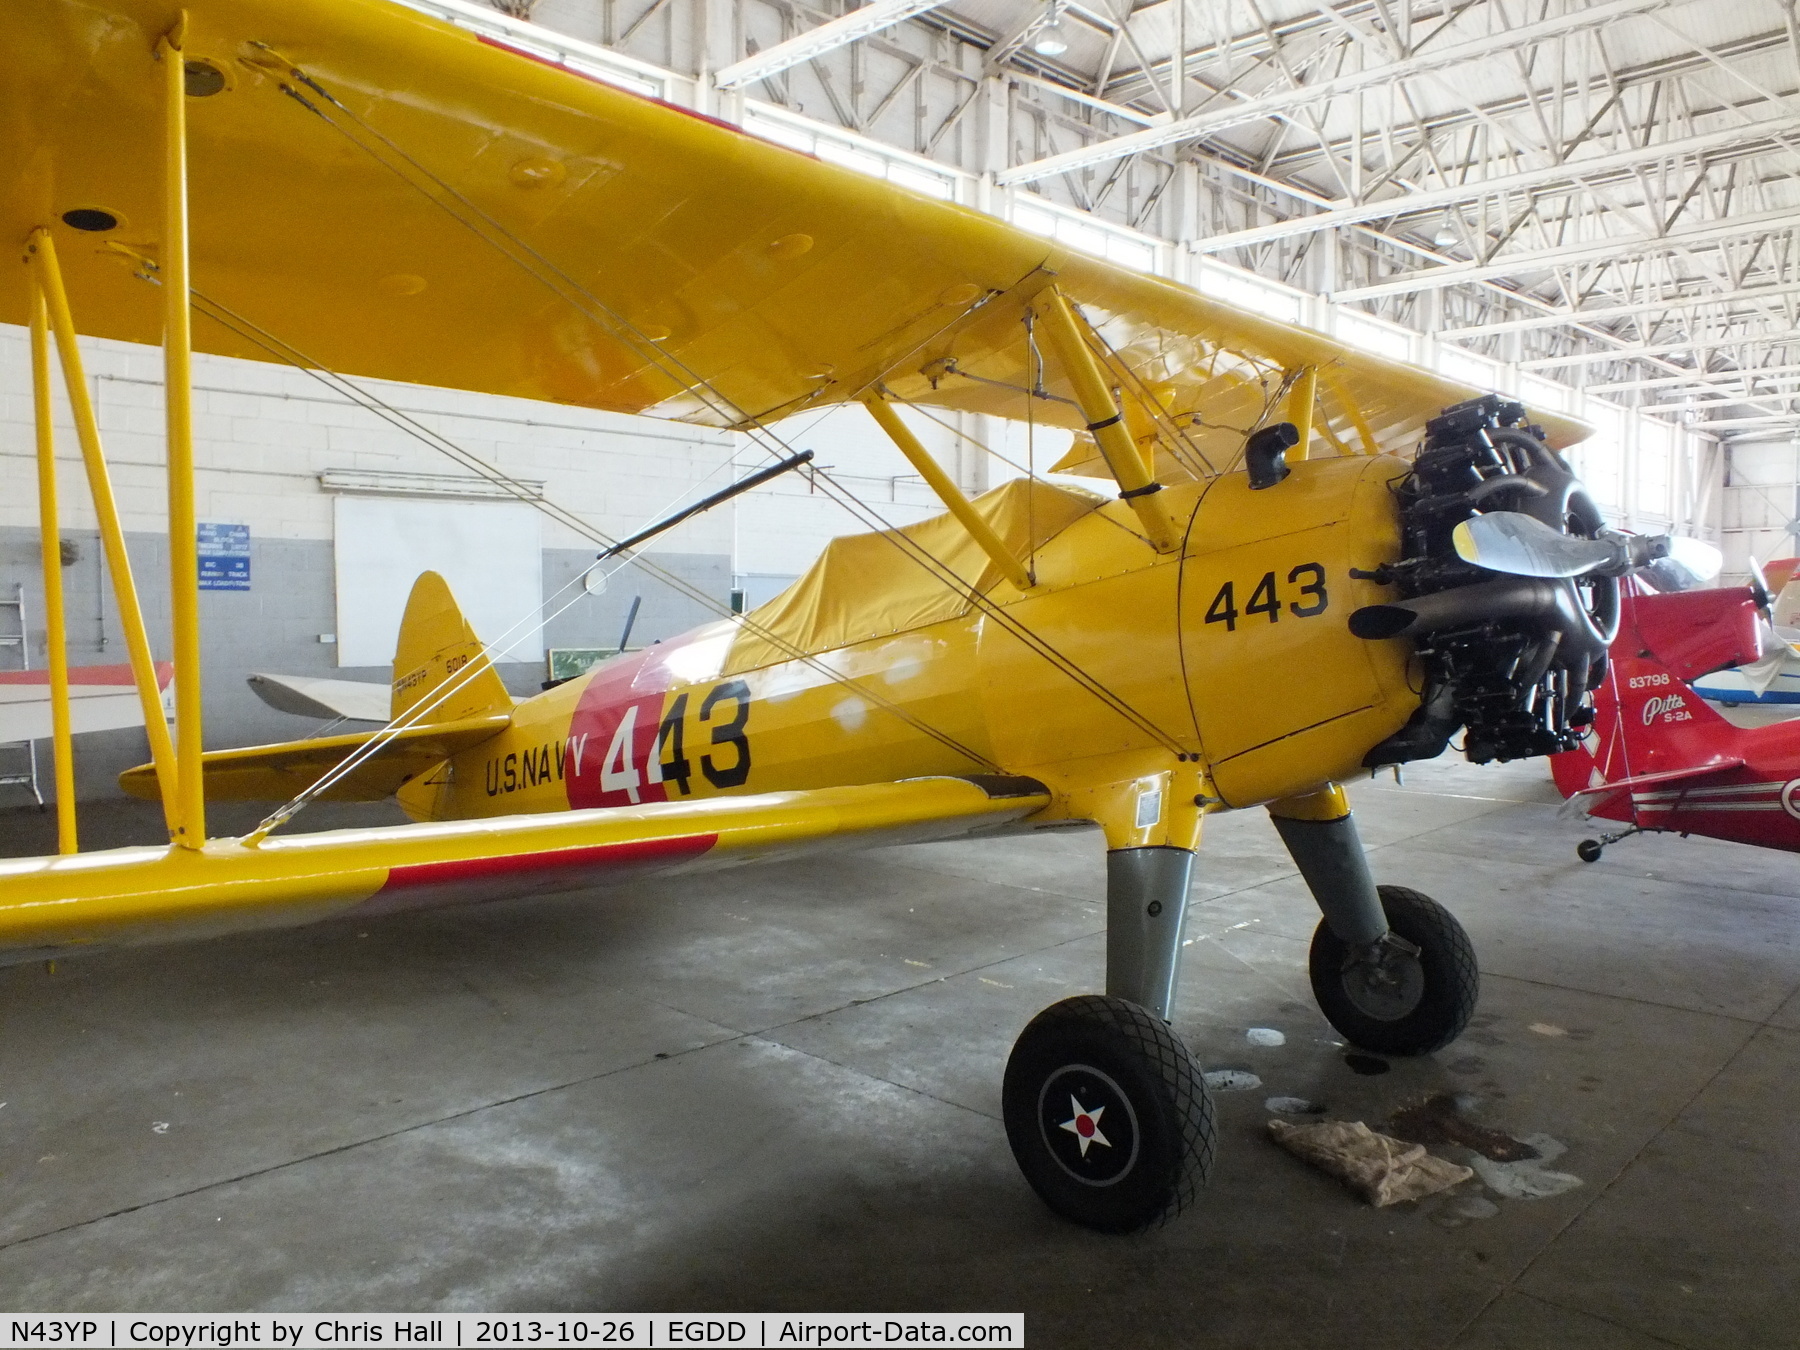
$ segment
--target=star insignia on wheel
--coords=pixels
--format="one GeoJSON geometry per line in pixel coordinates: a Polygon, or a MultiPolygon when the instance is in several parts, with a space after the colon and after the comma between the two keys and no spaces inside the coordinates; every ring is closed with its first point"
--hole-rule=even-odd
{"type": "Polygon", "coordinates": [[[1081,1158],[1085,1158],[1089,1145],[1096,1144],[1110,1148],[1111,1144],[1099,1128],[1099,1121],[1106,1108],[1102,1106],[1089,1113],[1075,1096],[1071,1095],[1071,1106],[1074,1114],[1071,1119],[1061,1123],[1060,1128],[1077,1135],[1081,1158]]]}

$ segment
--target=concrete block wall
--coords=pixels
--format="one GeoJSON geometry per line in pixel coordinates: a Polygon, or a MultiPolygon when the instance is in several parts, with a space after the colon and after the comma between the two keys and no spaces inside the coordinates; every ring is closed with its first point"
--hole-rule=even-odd
{"type": "MultiPolygon", "coordinates": [[[[328,470],[466,475],[452,460],[299,371],[271,364],[199,356],[194,370],[197,513],[200,520],[249,525],[252,544],[252,590],[201,593],[208,748],[290,739],[312,731],[312,723],[263,706],[243,682],[253,670],[387,682],[387,668],[339,668],[335,649],[318,638],[337,629],[332,496],[318,480],[328,470]]],[[[398,410],[517,478],[544,481],[546,497],[615,539],[769,461],[766,446],[736,433],[444,389],[369,381],[364,385],[398,410]]],[[[166,488],[160,351],[88,338],[82,351],[153,648],[159,660],[169,655],[166,488]]],[[[805,569],[831,537],[868,528],[795,476],[693,519],[648,546],[647,555],[723,608],[734,585],[754,577],[753,604],[805,569]]],[[[547,518],[542,527],[545,646],[616,645],[632,596],[643,597],[631,645],[673,636],[718,612],[627,563],[594,595],[578,583],[597,547],[575,530],[547,518]]],[[[27,336],[23,329],[0,325],[0,594],[25,585],[33,667],[46,661],[27,336]]],[[[125,653],[72,421],[59,386],[55,395],[61,532],[81,553],[65,572],[71,660],[79,665],[124,662],[125,653]]],[[[774,435],[795,448],[807,448],[888,524],[906,524],[940,508],[861,408],[793,418],[774,435]]],[[[77,743],[79,796],[111,795],[118,770],[147,757],[143,731],[85,734],[77,743]]],[[[913,417],[922,439],[971,490],[986,486],[980,455],[941,427],[913,417]]],[[[515,694],[536,691],[544,673],[536,664],[501,667],[515,694]]]]}

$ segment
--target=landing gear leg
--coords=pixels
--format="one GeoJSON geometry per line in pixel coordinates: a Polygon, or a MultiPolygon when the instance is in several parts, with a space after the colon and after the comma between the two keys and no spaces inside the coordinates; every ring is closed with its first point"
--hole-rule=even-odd
{"type": "Polygon", "coordinates": [[[1190,850],[1167,846],[1112,850],[1107,855],[1107,996],[1139,1004],[1167,1023],[1172,1011],[1178,972],[1180,944],[1195,854],[1190,850]]]}
{"type": "Polygon", "coordinates": [[[1107,994],[1069,998],[1039,1013],[1021,1034],[1008,1061],[1003,1088],[1003,1112],[1009,1143],[1029,1183],[1051,1209],[1076,1223],[1105,1232],[1133,1232],[1166,1221],[1190,1204],[1209,1173],[1216,1143],[1213,1116],[1200,1068],[1169,1026],[1193,854],[1187,849],[1155,847],[1112,851],[1108,856],[1107,994]]]}
{"type": "Polygon", "coordinates": [[[1342,815],[1321,819],[1272,813],[1275,825],[1323,914],[1310,949],[1309,975],[1324,1016],[1350,1043],[1382,1054],[1422,1055],[1452,1042],[1466,1027],[1478,1000],[1479,978],[1472,946],[1457,919],[1429,897],[1406,888],[1375,885],[1346,803],[1342,815]]]}

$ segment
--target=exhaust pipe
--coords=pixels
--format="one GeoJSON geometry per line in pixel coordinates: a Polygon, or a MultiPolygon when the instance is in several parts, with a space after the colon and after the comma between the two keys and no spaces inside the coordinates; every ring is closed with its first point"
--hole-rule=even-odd
{"type": "Polygon", "coordinates": [[[1414,636],[1489,621],[1513,620],[1536,621],[1576,618],[1568,612],[1571,587],[1540,578],[1505,577],[1417,597],[1403,602],[1368,606],[1356,610],[1349,619],[1350,632],[1359,638],[1374,639],[1414,636]]]}

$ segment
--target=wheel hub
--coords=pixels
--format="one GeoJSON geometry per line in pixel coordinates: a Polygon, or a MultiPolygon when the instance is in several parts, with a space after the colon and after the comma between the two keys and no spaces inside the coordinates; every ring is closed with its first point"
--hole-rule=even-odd
{"type": "Polygon", "coordinates": [[[1386,1022],[1399,1021],[1413,1012],[1422,1000],[1425,988],[1425,977],[1418,947],[1391,933],[1354,955],[1343,970],[1344,991],[1356,1009],[1369,1017],[1386,1022]]]}
{"type": "Polygon", "coordinates": [[[1040,1134],[1048,1154],[1067,1175],[1086,1186],[1100,1187],[1116,1184],[1131,1172],[1139,1152],[1139,1124],[1128,1097],[1113,1078],[1090,1065],[1069,1063],[1047,1076],[1038,1095],[1037,1116],[1040,1134]]]}

